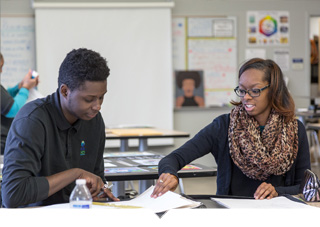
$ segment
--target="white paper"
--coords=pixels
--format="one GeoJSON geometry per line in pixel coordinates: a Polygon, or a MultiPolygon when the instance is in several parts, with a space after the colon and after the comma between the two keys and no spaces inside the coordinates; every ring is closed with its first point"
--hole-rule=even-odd
{"type": "Polygon", "coordinates": [[[282,71],[289,71],[290,68],[289,63],[289,50],[287,49],[275,49],[274,52],[274,61],[278,64],[282,71]]]}
{"type": "MultiPolygon", "coordinates": [[[[161,196],[157,198],[152,198],[150,197],[154,189],[154,186],[151,186],[143,193],[137,197],[131,200],[127,201],[113,202],[107,203],[104,205],[92,205],[92,209],[99,209],[122,208],[126,208],[126,206],[130,206],[139,207],[150,210],[155,213],[163,212],[171,209],[178,208],[192,208],[200,206],[202,204],[199,202],[195,202],[191,200],[187,199],[176,193],[170,191],[161,196]],[[111,205],[115,205],[114,207],[111,205]]],[[[62,208],[66,209],[70,208],[71,210],[69,203],[65,203],[63,204],[58,204],[42,207],[40,208],[62,208]]]]}
{"type": "Polygon", "coordinates": [[[213,20],[213,36],[216,37],[234,37],[234,30],[235,32],[234,24],[234,20],[230,19],[217,19],[213,20]]]}
{"type": "Polygon", "coordinates": [[[291,208],[295,209],[299,208],[316,208],[302,203],[293,201],[285,197],[281,196],[268,200],[266,199],[262,200],[248,199],[239,199],[219,198],[210,198],[213,200],[227,207],[228,208],[246,208],[253,209],[260,208],[264,209],[277,208],[291,208]]]}
{"type": "Polygon", "coordinates": [[[165,211],[176,208],[191,208],[195,207],[200,206],[201,203],[192,201],[192,200],[187,199],[176,193],[170,191],[159,197],[155,198],[151,198],[151,195],[154,189],[154,186],[152,186],[149,188],[143,193],[137,197],[129,201],[112,202],[112,203],[118,205],[138,206],[143,208],[150,209],[154,212],[157,213],[165,211]]]}
{"type": "Polygon", "coordinates": [[[299,226],[304,227],[311,226],[311,227],[315,226],[315,219],[318,220],[319,214],[319,209],[268,209],[174,209],[167,212],[161,218],[161,227],[170,226],[174,226],[173,223],[179,222],[178,226],[185,227],[199,226],[206,225],[204,226],[223,227],[227,226],[236,227],[251,227],[259,225],[265,227],[285,226],[290,227],[295,227],[299,226]]]}
{"type": "Polygon", "coordinates": [[[245,52],[245,59],[248,60],[254,58],[259,58],[266,59],[266,49],[246,49],[245,52]]]}
{"type": "Polygon", "coordinates": [[[110,167],[116,167],[118,166],[112,163],[106,162],[104,162],[104,166],[105,168],[110,167]]]}

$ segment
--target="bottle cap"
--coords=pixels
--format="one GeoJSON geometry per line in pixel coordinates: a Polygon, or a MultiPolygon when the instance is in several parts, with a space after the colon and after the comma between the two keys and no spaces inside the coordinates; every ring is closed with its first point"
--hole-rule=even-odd
{"type": "Polygon", "coordinates": [[[76,184],[86,184],[86,180],[84,179],[77,179],[76,182],[76,184]]]}
{"type": "Polygon", "coordinates": [[[38,72],[37,73],[34,69],[32,72],[32,78],[35,78],[39,75],[38,72]]]}

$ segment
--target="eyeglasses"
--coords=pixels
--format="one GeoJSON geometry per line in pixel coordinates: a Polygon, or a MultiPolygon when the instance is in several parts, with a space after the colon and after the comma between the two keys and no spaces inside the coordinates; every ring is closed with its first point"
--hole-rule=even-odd
{"type": "Polygon", "coordinates": [[[234,92],[235,92],[237,96],[242,97],[244,97],[247,93],[252,97],[259,97],[261,92],[262,91],[269,87],[270,85],[270,84],[260,89],[251,89],[247,90],[243,89],[240,89],[238,85],[234,90],[234,92]]]}

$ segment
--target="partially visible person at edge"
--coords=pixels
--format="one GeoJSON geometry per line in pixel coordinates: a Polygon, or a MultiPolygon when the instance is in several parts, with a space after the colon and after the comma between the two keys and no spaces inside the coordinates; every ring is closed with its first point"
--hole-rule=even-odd
{"type": "Polygon", "coordinates": [[[99,53],[83,48],[73,50],[65,57],[59,69],[58,86],[56,92],[44,98],[27,103],[16,116],[9,131],[4,156],[2,191],[3,207],[38,206],[69,202],[69,197],[74,187],[76,179],[85,179],[94,201],[100,192],[104,192],[100,197],[108,197],[118,202],[109,189],[104,187],[105,182],[103,153],[105,146],[105,126],[100,111],[107,88],[107,79],[110,71],[104,58],[99,53]]]}
{"type": "MultiPolygon", "coordinates": [[[[32,78],[32,71],[30,70],[25,76],[22,81],[15,86],[5,89],[1,84],[1,155],[3,155],[7,136],[10,127],[13,119],[21,108],[26,102],[29,96],[29,90],[37,85],[39,81],[38,78],[40,77],[32,78]]],[[[4,57],[0,52],[0,73],[2,73],[2,69],[4,64],[4,57]]]]}
{"type": "Polygon", "coordinates": [[[244,63],[239,71],[239,85],[233,90],[240,98],[240,102],[232,101],[234,107],[229,114],[223,114],[215,119],[192,138],[179,148],[162,159],[159,164],[159,178],[151,196],[155,198],[164,194],[169,190],[174,191],[178,184],[178,178],[177,171],[192,161],[209,153],[213,155],[217,164],[217,195],[249,196],[258,199],[270,199],[285,194],[297,194],[306,169],[310,169],[310,159],[308,142],[304,125],[295,117],[295,107],[294,102],[285,84],[281,70],[274,61],[255,58],[244,63]]]}

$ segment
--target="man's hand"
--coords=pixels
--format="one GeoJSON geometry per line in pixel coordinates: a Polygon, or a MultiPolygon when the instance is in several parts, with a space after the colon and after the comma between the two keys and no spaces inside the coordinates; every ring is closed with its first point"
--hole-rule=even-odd
{"type": "Polygon", "coordinates": [[[86,184],[91,193],[92,197],[96,197],[103,189],[105,195],[101,195],[107,197],[108,197],[115,201],[119,201],[119,199],[114,196],[108,188],[104,189],[104,183],[100,177],[94,174],[79,168],[74,168],[46,177],[49,183],[49,191],[48,196],[50,196],[68,185],[73,182],[77,179],[84,179],[86,180],[86,184]]]}
{"type": "Polygon", "coordinates": [[[101,195],[101,193],[97,195],[99,196],[93,197],[93,200],[98,202],[103,200],[104,201],[106,200],[103,198],[108,198],[114,201],[120,201],[120,199],[114,196],[109,188],[103,188],[101,192],[103,192],[101,195]]]}

